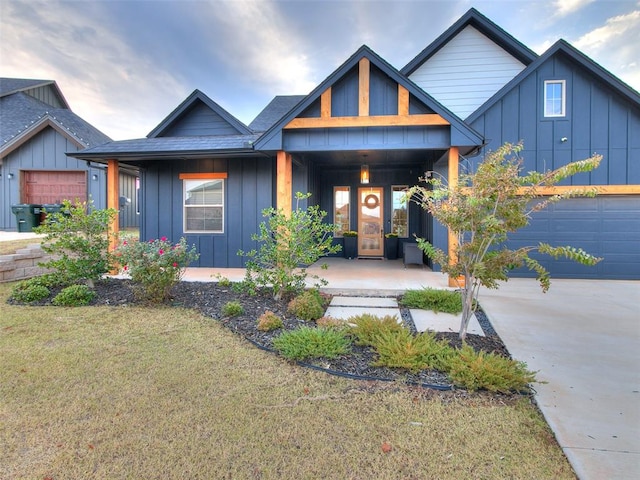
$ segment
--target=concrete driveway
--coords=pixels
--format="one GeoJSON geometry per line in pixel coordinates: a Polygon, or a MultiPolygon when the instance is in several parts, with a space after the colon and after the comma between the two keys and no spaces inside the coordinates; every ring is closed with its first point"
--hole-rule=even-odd
{"type": "Polygon", "coordinates": [[[527,363],[530,369],[538,372],[537,379],[548,383],[535,385],[537,403],[580,479],[640,479],[640,281],[552,280],[552,286],[545,295],[534,279],[511,279],[498,290],[481,289],[480,302],[496,330],[514,357],[527,363]]]}

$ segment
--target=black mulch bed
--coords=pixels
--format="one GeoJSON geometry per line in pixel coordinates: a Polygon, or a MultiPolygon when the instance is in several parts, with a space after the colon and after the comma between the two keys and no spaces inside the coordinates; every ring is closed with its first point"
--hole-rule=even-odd
{"type": "MultiPolygon", "coordinates": [[[[282,332],[283,328],[270,332],[262,332],[256,329],[256,319],[268,309],[283,319],[284,329],[291,330],[310,323],[288,314],[286,301],[275,301],[266,291],[251,295],[235,292],[231,287],[221,286],[212,282],[180,282],[172,291],[171,305],[196,309],[206,316],[217,320],[258,347],[272,351],[272,340],[282,332]],[[231,301],[238,301],[242,306],[244,311],[241,315],[230,318],[223,318],[221,313],[224,305],[231,301]]],[[[428,370],[415,374],[404,371],[380,367],[372,367],[371,363],[375,361],[377,354],[369,347],[352,345],[352,353],[336,359],[323,359],[311,360],[303,365],[324,370],[337,375],[374,380],[397,380],[412,384],[445,390],[452,389],[452,385],[445,374],[438,371],[428,370]]],[[[91,305],[124,306],[137,304],[129,280],[117,279],[107,279],[96,282],[95,290],[97,294],[91,305]]],[[[467,334],[466,343],[478,351],[492,352],[509,357],[509,352],[491,326],[483,312],[479,310],[476,314],[486,336],[467,334]]],[[[438,332],[435,337],[447,340],[452,347],[461,347],[461,342],[456,332],[438,332]]],[[[416,331],[408,309],[402,309],[402,319],[406,326],[416,331]]],[[[47,299],[35,305],[49,305],[51,299],[47,299]]],[[[52,291],[51,298],[58,292],[52,291]]]]}

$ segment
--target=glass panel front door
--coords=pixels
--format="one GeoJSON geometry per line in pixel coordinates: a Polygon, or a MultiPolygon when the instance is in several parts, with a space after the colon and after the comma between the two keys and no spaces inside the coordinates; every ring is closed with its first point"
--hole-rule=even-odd
{"type": "Polygon", "coordinates": [[[383,189],[379,187],[358,188],[359,209],[358,210],[358,256],[383,256],[384,243],[383,208],[383,189]]]}

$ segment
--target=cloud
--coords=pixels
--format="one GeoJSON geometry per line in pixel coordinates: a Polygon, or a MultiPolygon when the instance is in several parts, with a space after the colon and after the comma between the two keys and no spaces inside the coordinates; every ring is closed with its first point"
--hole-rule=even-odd
{"type": "Polygon", "coordinates": [[[179,78],[158,68],[151,58],[135,50],[121,38],[112,34],[102,3],[95,2],[3,2],[2,11],[3,20],[0,52],[4,76],[23,78],[42,78],[56,80],[74,112],[113,138],[130,138],[132,130],[142,137],[155,126],[153,118],[161,118],[171,110],[158,101],[158,97],[172,97],[171,105],[175,106],[175,97],[186,97],[179,78]]]}
{"type": "Polygon", "coordinates": [[[556,17],[564,17],[571,14],[576,12],[584,7],[589,4],[596,0],[555,0],[553,3],[553,7],[555,12],[554,15],[556,17]]]}
{"type": "Polygon", "coordinates": [[[636,10],[626,14],[620,15],[607,19],[605,24],[583,35],[573,42],[573,45],[603,65],[607,69],[617,72],[619,77],[636,89],[640,89],[640,65],[638,65],[638,45],[640,45],[640,10],[636,10]]]}
{"type": "Polygon", "coordinates": [[[207,36],[211,41],[210,56],[216,57],[230,69],[231,76],[252,87],[272,92],[297,93],[308,93],[315,85],[309,62],[307,44],[303,35],[297,35],[282,13],[283,4],[270,1],[245,1],[221,2],[211,1],[209,11],[203,11],[203,18],[212,25],[207,36]]]}

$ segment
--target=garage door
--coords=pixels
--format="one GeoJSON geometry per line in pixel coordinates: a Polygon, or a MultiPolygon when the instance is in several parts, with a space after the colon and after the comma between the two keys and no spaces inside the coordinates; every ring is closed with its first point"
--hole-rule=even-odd
{"type": "Polygon", "coordinates": [[[87,175],[85,171],[22,171],[22,200],[24,203],[39,204],[49,204],[60,203],[64,200],[77,201],[75,200],[87,201],[87,175]]]}
{"type": "MultiPolygon", "coordinates": [[[[511,236],[509,244],[513,248],[537,244],[542,240],[554,246],[568,245],[581,248],[589,253],[605,259],[593,267],[586,267],[567,260],[554,260],[544,256],[536,257],[550,272],[552,278],[640,279],[640,196],[631,196],[604,195],[594,198],[578,198],[561,201],[546,211],[535,214],[529,227],[511,236]]],[[[529,276],[524,271],[518,271],[515,276],[529,276]]]]}

